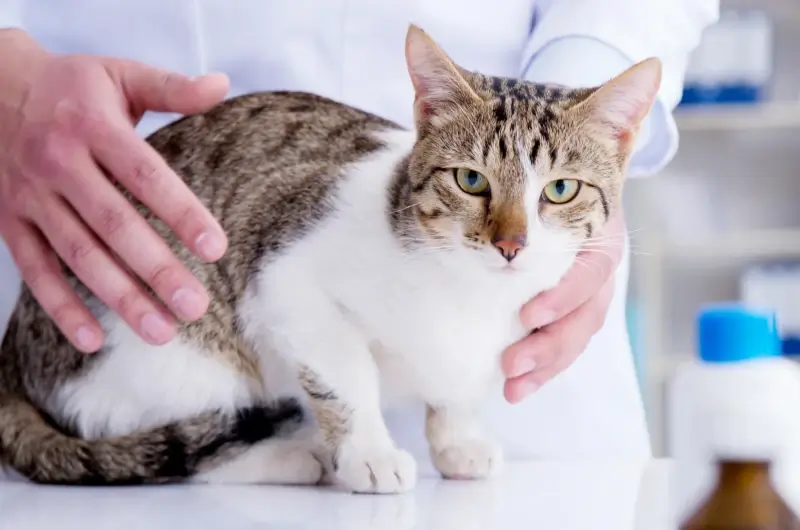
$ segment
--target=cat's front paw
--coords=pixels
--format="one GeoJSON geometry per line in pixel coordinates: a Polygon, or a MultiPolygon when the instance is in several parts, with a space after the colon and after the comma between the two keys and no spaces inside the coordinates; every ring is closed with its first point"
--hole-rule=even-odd
{"type": "Polygon", "coordinates": [[[503,464],[503,455],[500,446],[494,443],[483,440],[466,440],[456,444],[432,450],[432,457],[434,465],[444,478],[460,480],[479,479],[485,478],[498,474],[503,464]]]}
{"type": "Polygon", "coordinates": [[[348,444],[340,448],[335,467],[335,477],[337,482],[355,493],[377,493],[382,494],[407,492],[415,487],[417,478],[417,467],[415,459],[408,452],[394,448],[390,448],[378,450],[361,450],[352,445],[348,444]]]}

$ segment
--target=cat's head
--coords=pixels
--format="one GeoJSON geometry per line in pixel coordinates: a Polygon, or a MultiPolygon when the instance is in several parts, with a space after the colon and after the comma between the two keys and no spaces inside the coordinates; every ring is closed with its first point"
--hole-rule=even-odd
{"type": "Polygon", "coordinates": [[[411,25],[406,38],[406,60],[416,96],[414,106],[418,138],[409,160],[411,219],[424,242],[474,256],[482,266],[499,270],[532,270],[548,254],[561,254],[568,265],[583,242],[598,234],[610,216],[619,209],[623,181],[640,123],[653,105],[661,80],[661,64],[656,58],[643,61],[598,88],[575,89],[486,76],[467,71],[454,63],[421,29],[411,25]]]}

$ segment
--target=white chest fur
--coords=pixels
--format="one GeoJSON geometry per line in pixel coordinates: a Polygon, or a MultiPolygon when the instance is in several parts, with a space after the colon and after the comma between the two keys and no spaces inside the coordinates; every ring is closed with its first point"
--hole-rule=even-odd
{"type": "MultiPolygon", "coordinates": [[[[556,284],[573,259],[566,253],[523,272],[491,271],[468,259],[468,248],[444,252],[429,248],[410,252],[404,250],[390,230],[386,204],[388,176],[401,156],[407,152],[413,137],[398,135],[394,148],[352,170],[340,192],[336,213],[285,255],[267,265],[259,280],[261,318],[250,308],[248,320],[260,327],[270,328],[285,341],[297,344],[304,327],[293,320],[302,319],[313,326],[320,306],[335,305],[343,325],[355,325],[367,342],[380,372],[383,398],[395,399],[414,393],[432,404],[453,402],[468,403],[482,399],[493,386],[503,382],[499,359],[503,349],[527,334],[519,319],[520,308],[533,295],[556,284]]],[[[330,355],[341,356],[341,362],[347,364],[347,352],[329,351],[330,355]]],[[[312,327],[305,327],[305,333],[314,333],[312,327]]],[[[336,339],[328,339],[334,349],[336,339]]],[[[326,326],[335,326],[328,318],[326,326]]]]}

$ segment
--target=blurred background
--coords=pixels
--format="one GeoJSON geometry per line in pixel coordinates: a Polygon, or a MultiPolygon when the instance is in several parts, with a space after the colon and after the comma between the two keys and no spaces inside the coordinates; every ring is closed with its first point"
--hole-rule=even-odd
{"type": "Polygon", "coordinates": [[[664,386],[678,362],[695,355],[694,317],[704,303],[733,300],[776,307],[786,355],[800,354],[800,0],[721,0],[722,14],[719,23],[707,30],[689,65],[682,102],[675,113],[682,140],[676,159],[656,177],[630,180],[625,196],[633,258],[629,299],[629,326],[656,456],[670,456],[665,442],[664,386]]]}

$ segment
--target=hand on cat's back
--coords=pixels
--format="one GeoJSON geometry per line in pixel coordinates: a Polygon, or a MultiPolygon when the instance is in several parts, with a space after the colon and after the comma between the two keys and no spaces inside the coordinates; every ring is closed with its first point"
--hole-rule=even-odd
{"type": "Polygon", "coordinates": [[[1,30],[0,35],[0,231],[29,289],[71,342],[83,352],[99,350],[104,340],[101,328],[62,274],[59,259],[93,292],[151,344],[163,344],[175,335],[175,320],[171,313],[188,322],[203,316],[210,301],[204,287],[179,260],[112,182],[120,184],[164,221],[198,257],[212,262],[223,256],[228,243],[220,226],[181,180],[145,141],[139,138],[134,127],[146,110],[185,113],[199,112],[221,101],[228,89],[227,77],[215,75],[192,79],[127,60],[79,55],[50,55],[20,30],[1,30]],[[138,279],[150,286],[170,311],[146,293],[138,279]]]}
{"type": "Polygon", "coordinates": [[[504,391],[506,399],[512,403],[521,401],[571,365],[586,348],[590,340],[603,326],[614,293],[614,273],[621,260],[625,242],[625,226],[623,212],[618,210],[609,220],[603,230],[602,245],[586,249],[557,287],[540,294],[522,308],[521,320],[528,329],[537,331],[504,351],[502,362],[503,370],[507,378],[504,391]]]}

